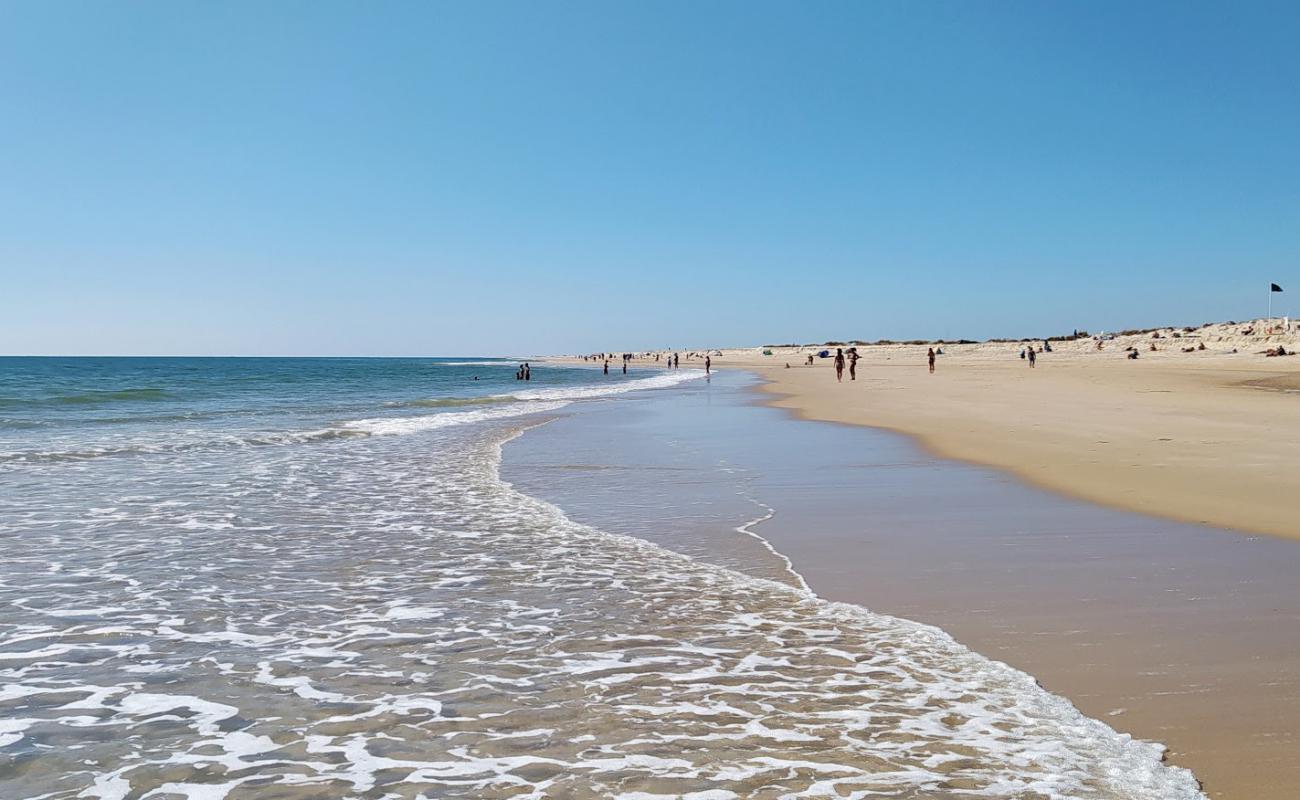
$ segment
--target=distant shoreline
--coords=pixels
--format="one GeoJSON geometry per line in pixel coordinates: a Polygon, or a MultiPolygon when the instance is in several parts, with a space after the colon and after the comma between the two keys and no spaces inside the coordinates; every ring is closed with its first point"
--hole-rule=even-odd
{"type": "MultiPolygon", "coordinates": [[[[702,367],[703,353],[712,353],[712,368],[745,368],[763,377],[770,404],[808,419],[872,426],[912,436],[928,451],[939,456],[1006,470],[1035,486],[1118,509],[1245,532],[1300,539],[1294,501],[1300,494],[1300,404],[1294,394],[1300,387],[1300,356],[1268,357],[1261,351],[1282,346],[1290,353],[1300,349],[1300,330],[1264,334],[1262,321],[1205,326],[1199,329],[1171,328],[1133,332],[1099,341],[1091,337],[1051,342],[1052,352],[1040,352],[1034,369],[1020,355],[1026,342],[991,342],[939,345],[936,374],[927,373],[927,345],[859,345],[858,380],[836,383],[831,359],[817,356],[835,345],[773,346],[739,349],[682,351],[682,367],[702,367]]],[[[634,360],[632,369],[664,368],[650,357],[634,360]]]]}

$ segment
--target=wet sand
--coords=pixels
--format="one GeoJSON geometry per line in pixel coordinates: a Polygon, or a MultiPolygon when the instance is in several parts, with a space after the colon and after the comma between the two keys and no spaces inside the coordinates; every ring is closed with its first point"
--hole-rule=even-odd
{"type": "Polygon", "coordinates": [[[755,516],[754,500],[775,508],[775,516],[754,529],[785,554],[820,595],[941,626],[970,647],[1035,675],[1044,686],[1121,731],[1169,745],[1171,761],[1194,770],[1211,798],[1237,800],[1292,797],[1300,781],[1300,764],[1294,758],[1300,716],[1300,546],[1295,542],[1191,525],[1100,507],[1028,486],[1003,472],[931,457],[903,436],[868,428],[800,420],[762,405],[750,379],[733,373],[615,412],[562,419],[529,434],[507,448],[504,474],[527,492],[557,502],[576,519],[645,538],[778,580],[785,567],[733,528],[755,516]]]}

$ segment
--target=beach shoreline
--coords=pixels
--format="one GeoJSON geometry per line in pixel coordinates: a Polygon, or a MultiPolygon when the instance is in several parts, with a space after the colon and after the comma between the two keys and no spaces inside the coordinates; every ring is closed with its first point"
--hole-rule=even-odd
{"type": "MultiPolygon", "coordinates": [[[[742,368],[762,377],[768,402],[800,418],[875,427],[914,437],[923,450],[935,456],[1002,469],[1037,487],[1109,507],[1177,521],[1294,539],[1300,537],[1295,498],[1300,495],[1300,462],[1294,442],[1300,440],[1300,357],[1270,358],[1257,351],[1275,347],[1300,350],[1300,332],[1246,337],[1251,323],[1211,326],[1193,333],[1172,328],[1102,340],[1055,341],[1031,369],[1017,352],[1044,342],[1009,342],[859,345],[858,380],[836,382],[830,360],[815,356],[835,345],[780,346],[683,352],[684,365],[697,369],[708,352],[714,369],[742,368]],[[934,375],[926,369],[927,347],[941,350],[934,375]]],[[[665,368],[649,357],[632,361],[633,370],[665,368]]]]}

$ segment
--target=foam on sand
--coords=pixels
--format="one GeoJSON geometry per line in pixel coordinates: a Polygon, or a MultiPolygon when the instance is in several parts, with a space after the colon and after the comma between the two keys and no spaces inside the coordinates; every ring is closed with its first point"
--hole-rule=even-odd
{"type": "MultiPolygon", "coordinates": [[[[22,762],[23,770],[0,773],[0,796],[247,798],[274,786],[316,797],[379,796],[474,797],[965,797],[1094,800],[1189,800],[1202,797],[1190,773],[1161,764],[1162,748],[1122,735],[1037,686],[1030,676],[971,652],[937,629],[822,600],[806,590],[750,577],[572,521],[556,507],[517,492],[498,477],[501,444],[522,430],[521,421],[495,408],[420,417],[460,417],[453,423],[415,425],[325,448],[245,448],[172,464],[95,504],[98,514],[51,495],[32,513],[0,515],[0,537],[24,539],[0,570],[0,754],[22,762]],[[67,612],[97,608],[94,619],[67,612]],[[192,518],[224,526],[187,526],[192,518]]],[[[59,492],[80,481],[98,487],[95,472],[67,474],[59,492]]],[[[520,402],[532,410],[569,398],[520,402]]]]}

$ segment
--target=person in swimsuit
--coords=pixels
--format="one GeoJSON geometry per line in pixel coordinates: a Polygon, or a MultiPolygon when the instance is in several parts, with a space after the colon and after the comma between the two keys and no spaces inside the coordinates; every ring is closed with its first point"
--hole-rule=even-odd
{"type": "Polygon", "coordinates": [[[843,353],[842,348],[837,348],[836,354],[834,360],[834,364],[837,378],[837,382],[842,382],[842,378],[845,365],[845,359],[843,353]]]}

